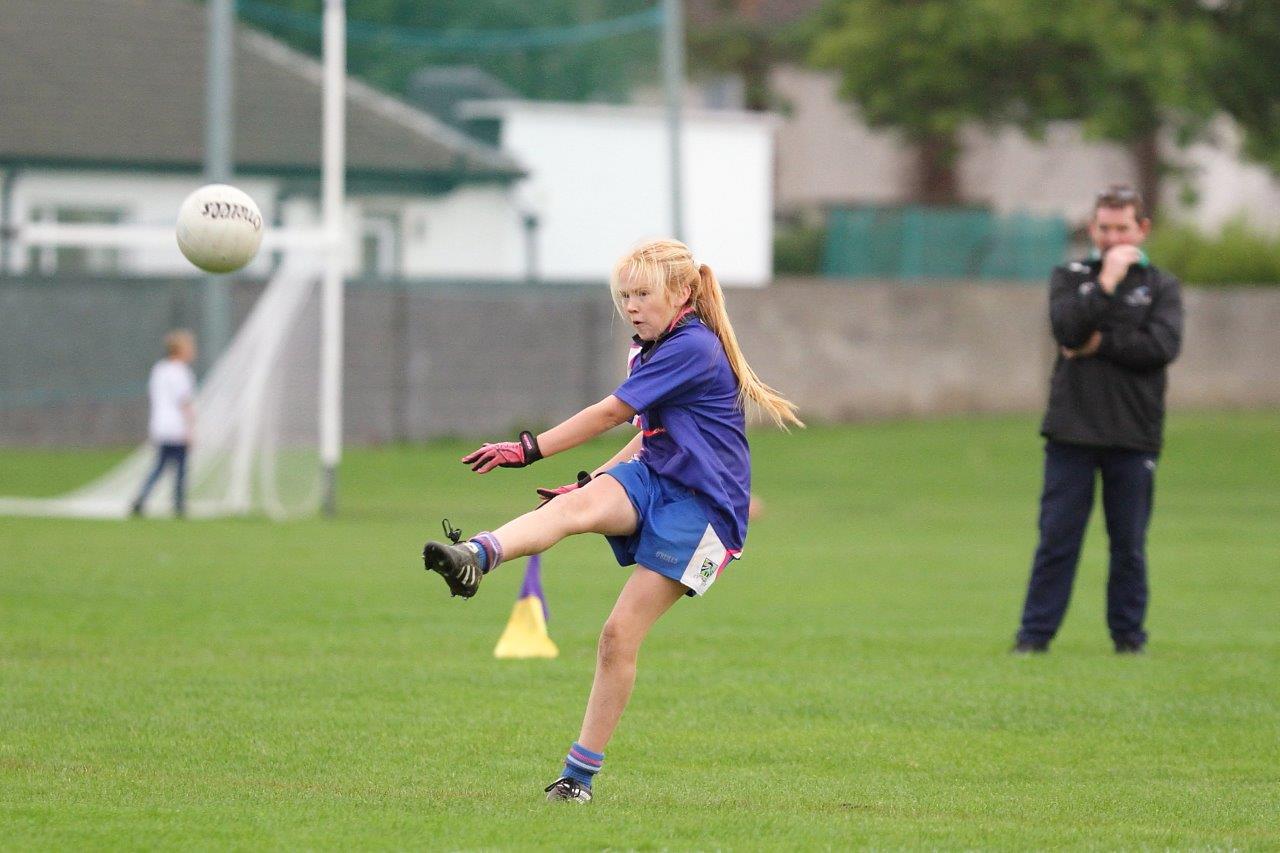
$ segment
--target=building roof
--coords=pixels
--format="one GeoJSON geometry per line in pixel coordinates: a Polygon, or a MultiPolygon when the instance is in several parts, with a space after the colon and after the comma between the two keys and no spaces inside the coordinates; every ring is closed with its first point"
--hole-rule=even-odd
{"type": "Polygon", "coordinates": [[[506,100],[519,98],[517,92],[484,70],[474,66],[427,66],[411,75],[406,91],[406,97],[410,102],[452,126],[457,123],[456,107],[461,101],[496,99],[506,100]]]}
{"type": "MultiPolygon", "coordinates": [[[[0,164],[164,170],[199,170],[203,162],[206,7],[186,0],[0,0],[0,164]]],[[[236,121],[233,149],[237,172],[317,177],[321,158],[321,63],[242,25],[235,35],[234,102],[236,121]]],[[[518,162],[494,148],[474,141],[422,111],[349,78],[347,82],[347,160],[350,179],[403,184],[451,185],[465,180],[512,179],[523,174],[518,162]]]]}

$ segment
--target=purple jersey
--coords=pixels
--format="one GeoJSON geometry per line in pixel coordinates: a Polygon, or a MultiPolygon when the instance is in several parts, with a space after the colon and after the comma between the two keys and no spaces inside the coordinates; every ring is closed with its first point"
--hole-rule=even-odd
{"type": "Polygon", "coordinates": [[[729,550],[740,550],[745,539],[750,492],[750,454],[745,432],[745,417],[738,403],[739,386],[719,338],[694,315],[689,315],[680,325],[654,343],[644,343],[630,361],[630,374],[613,394],[638,412],[644,438],[640,460],[661,476],[681,485],[695,494],[715,532],[729,550]]]}

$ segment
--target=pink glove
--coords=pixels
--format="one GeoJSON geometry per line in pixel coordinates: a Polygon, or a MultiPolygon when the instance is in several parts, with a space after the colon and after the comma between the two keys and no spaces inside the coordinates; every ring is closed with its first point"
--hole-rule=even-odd
{"type": "Polygon", "coordinates": [[[581,488],[588,484],[592,478],[588,472],[584,471],[580,471],[577,475],[577,479],[575,483],[565,485],[553,489],[543,488],[538,488],[536,491],[544,500],[540,503],[538,508],[544,506],[551,500],[556,497],[581,488]]]}
{"type": "Polygon", "coordinates": [[[471,465],[473,471],[484,474],[496,467],[517,468],[524,467],[542,458],[536,439],[529,431],[522,431],[519,436],[519,440],[514,442],[487,443],[461,459],[462,463],[471,465]]]}

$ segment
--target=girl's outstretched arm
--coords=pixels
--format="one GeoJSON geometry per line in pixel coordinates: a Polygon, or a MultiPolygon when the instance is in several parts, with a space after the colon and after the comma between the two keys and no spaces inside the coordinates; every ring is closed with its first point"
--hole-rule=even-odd
{"type": "Polygon", "coordinates": [[[579,445],[623,423],[630,421],[636,415],[636,411],[612,394],[572,416],[557,426],[538,435],[537,442],[543,456],[550,456],[579,445]]]}
{"type": "Polygon", "coordinates": [[[471,465],[477,473],[486,473],[496,467],[523,467],[540,459],[579,445],[635,417],[635,410],[615,396],[609,396],[579,412],[560,424],[535,437],[527,431],[522,432],[516,442],[488,443],[462,458],[462,463],[471,465]]]}

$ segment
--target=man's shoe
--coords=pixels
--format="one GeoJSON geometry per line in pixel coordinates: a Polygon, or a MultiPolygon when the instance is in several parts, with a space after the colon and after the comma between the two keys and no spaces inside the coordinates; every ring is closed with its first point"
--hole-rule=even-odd
{"type": "Polygon", "coordinates": [[[436,572],[442,576],[450,589],[451,595],[469,598],[476,594],[483,574],[472,544],[446,544],[429,540],[424,547],[423,558],[426,570],[436,572]]]}
{"type": "Polygon", "coordinates": [[[1141,655],[1145,653],[1145,642],[1125,640],[1115,642],[1114,646],[1116,654],[1133,655],[1141,655]]]}
{"type": "Polygon", "coordinates": [[[1018,639],[1011,650],[1011,654],[1020,655],[1045,654],[1049,649],[1049,645],[1047,641],[1035,641],[1018,639]]]}
{"type": "Polygon", "coordinates": [[[547,802],[560,801],[569,801],[583,804],[591,802],[592,793],[590,788],[583,785],[576,780],[568,777],[561,777],[546,788],[547,802]]]}

